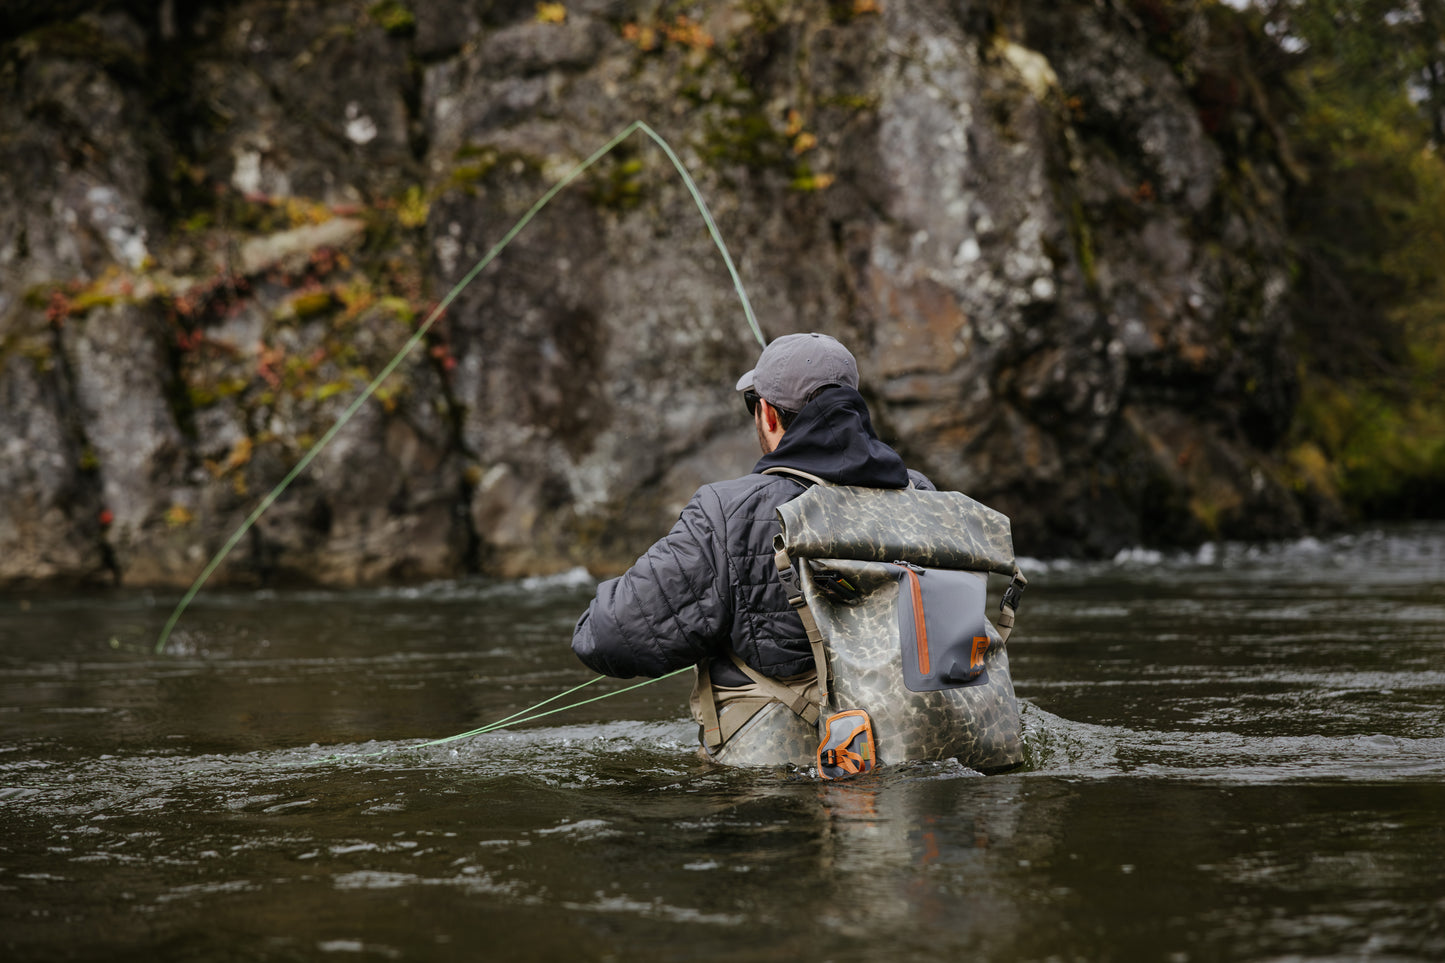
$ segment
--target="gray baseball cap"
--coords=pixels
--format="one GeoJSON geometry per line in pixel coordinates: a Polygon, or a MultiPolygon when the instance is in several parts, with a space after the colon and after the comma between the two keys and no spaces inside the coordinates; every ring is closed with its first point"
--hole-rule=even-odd
{"type": "Polygon", "coordinates": [[[763,350],[755,367],[738,380],[736,390],[741,392],[750,388],[773,406],[795,412],[801,410],[812,392],[825,385],[841,385],[856,389],[858,385],[857,365],[853,355],[839,342],[830,336],[817,333],[797,333],[776,338],[763,350]]]}

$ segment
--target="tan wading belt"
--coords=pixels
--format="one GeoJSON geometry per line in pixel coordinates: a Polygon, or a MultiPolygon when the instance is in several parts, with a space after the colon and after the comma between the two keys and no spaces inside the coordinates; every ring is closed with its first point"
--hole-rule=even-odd
{"type": "Polygon", "coordinates": [[[819,716],[821,702],[808,694],[815,679],[811,673],[795,680],[780,681],[762,675],[732,654],[732,663],[751,680],[751,684],[740,687],[713,686],[708,662],[704,661],[697,666],[697,679],[693,694],[693,707],[703,731],[703,741],[709,752],[716,752],[764,707],[775,702],[782,703],[809,724],[815,724],[819,716]],[[723,708],[740,710],[725,713],[723,708]]]}
{"type": "MultiPolygon", "coordinates": [[[[712,684],[708,661],[700,662],[694,693],[695,708],[702,727],[703,741],[709,752],[715,752],[759,711],[771,702],[781,702],[810,724],[815,724],[828,700],[828,673],[825,649],[826,642],[807,603],[798,573],[782,543],[782,534],[775,536],[775,563],[790,604],[804,624],[816,668],[817,699],[811,698],[808,691],[813,680],[804,679],[793,685],[764,676],[730,652],[729,656],[734,665],[752,681],[753,686],[722,690],[730,695],[728,705],[748,706],[750,711],[734,713],[725,729],[720,721],[716,688],[712,684]]],[[[1001,644],[1006,644],[1015,622],[1016,611],[1028,581],[1015,564],[1011,580],[1003,595],[997,625],[1001,644]]],[[[829,482],[806,472],[781,466],[764,470],[766,474],[790,475],[812,484],[828,486],[829,482]]]]}

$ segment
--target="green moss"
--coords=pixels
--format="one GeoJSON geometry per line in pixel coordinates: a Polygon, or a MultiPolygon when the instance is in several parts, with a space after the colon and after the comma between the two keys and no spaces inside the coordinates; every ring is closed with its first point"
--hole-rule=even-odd
{"type": "Polygon", "coordinates": [[[856,94],[835,94],[820,97],[817,104],[821,107],[834,107],[853,112],[870,111],[878,108],[880,101],[879,96],[875,94],[866,95],[856,94]]]}
{"type": "Polygon", "coordinates": [[[380,0],[367,8],[367,15],[391,36],[408,37],[414,35],[416,30],[416,18],[412,10],[404,3],[399,0],[380,0]]]}
{"type": "Polygon", "coordinates": [[[219,397],[213,388],[207,385],[189,384],[187,388],[187,398],[192,408],[197,409],[210,407],[218,401],[219,397]]]}
{"type": "Polygon", "coordinates": [[[298,320],[305,320],[319,316],[328,312],[335,307],[336,301],[331,291],[326,290],[301,293],[294,297],[289,303],[290,310],[298,320]]]}
{"type": "Polygon", "coordinates": [[[39,333],[13,333],[0,339],[0,366],[3,366],[3,361],[13,355],[30,361],[35,371],[42,374],[50,371],[54,368],[55,360],[53,342],[50,337],[39,333]]]}
{"type": "Polygon", "coordinates": [[[48,283],[31,286],[22,294],[22,300],[25,306],[37,310],[42,310],[46,308],[50,301],[52,294],[56,289],[56,285],[48,283]]]}
{"type": "Polygon", "coordinates": [[[723,115],[720,119],[711,117],[705,122],[701,153],[707,161],[732,164],[754,169],[783,166],[791,168],[791,149],[787,140],[760,111],[745,111],[723,115]]]}
{"type": "Polygon", "coordinates": [[[812,192],[824,190],[834,182],[834,175],[826,173],[815,173],[807,163],[799,163],[794,170],[790,186],[792,190],[802,192],[812,192]]]}
{"type": "Polygon", "coordinates": [[[640,202],[643,192],[642,173],[645,165],[639,158],[623,156],[594,177],[591,183],[590,197],[593,203],[600,207],[622,210],[633,208],[640,202]]]}
{"type": "Polygon", "coordinates": [[[450,172],[447,182],[447,188],[468,192],[472,192],[477,184],[483,181],[501,160],[500,153],[496,149],[467,145],[457,152],[458,163],[450,172]]]}
{"type": "Polygon", "coordinates": [[[533,176],[542,173],[545,165],[539,158],[513,151],[503,152],[491,147],[473,145],[457,152],[459,163],[450,171],[444,190],[459,190],[469,194],[474,194],[478,185],[490,178],[500,168],[509,177],[533,176]]]}
{"type": "Polygon", "coordinates": [[[70,316],[81,316],[95,308],[113,306],[122,300],[119,296],[94,290],[88,290],[78,293],[70,302],[70,316]]]}
{"type": "Polygon", "coordinates": [[[349,382],[345,381],[333,381],[316,387],[310,394],[315,400],[322,401],[348,390],[351,386],[349,382]]]}
{"type": "Polygon", "coordinates": [[[284,210],[263,201],[246,199],[238,195],[226,195],[224,211],[222,215],[224,225],[244,232],[259,234],[270,234],[291,228],[289,216],[284,210]]]}
{"type": "Polygon", "coordinates": [[[391,314],[400,322],[408,328],[416,322],[416,312],[409,302],[402,298],[394,296],[387,296],[378,300],[377,306],[391,314]]]}
{"type": "Polygon", "coordinates": [[[405,227],[414,229],[426,225],[429,213],[429,202],[421,186],[413,185],[409,187],[397,204],[398,221],[405,227]]]}
{"type": "Polygon", "coordinates": [[[249,380],[242,378],[221,379],[214,384],[196,383],[187,383],[186,388],[186,395],[193,409],[209,407],[225,399],[240,395],[249,385],[249,380]]]}
{"type": "Polygon", "coordinates": [[[773,171],[784,175],[790,188],[802,192],[822,191],[833,183],[836,175],[826,171],[815,171],[807,158],[818,143],[816,135],[806,129],[804,116],[797,110],[788,110],[786,121],[780,117],[776,122],[757,104],[755,95],[739,80],[742,103],[739,107],[706,117],[700,152],[707,161],[717,164],[741,166],[753,171],[773,171]]]}
{"type": "Polygon", "coordinates": [[[209,211],[201,211],[191,215],[181,223],[180,230],[184,233],[190,234],[202,232],[214,226],[214,215],[209,211]]]}

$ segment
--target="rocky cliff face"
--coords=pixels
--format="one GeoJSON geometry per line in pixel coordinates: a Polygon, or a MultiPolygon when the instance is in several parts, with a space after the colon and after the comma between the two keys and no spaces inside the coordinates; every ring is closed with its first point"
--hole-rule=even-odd
{"type": "MultiPolygon", "coordinates": [[[[925,472],[1012,515],[1020,553],[1111,552],[1125,545],[1296,533],[1330,509],[1275,462],[1295,401],[1281,171],[1247,66],[1216,54],[1228,11],[1082,1],[1050,5],[912,0],[684,5],[594,0],[555,5],[467,1],[306,4],[245,0],[180,9],[95,5],[9,25],[0,81],[0,583],[118,577],[131,584],[184,585],[415,331],[429,310],[551,185],[633,120],[644,119],[676,149],[708,200],[766,334],[826,330],[853,346],[881,434],[925,472]]],[[[219,579],[303,578],[338,584],[445,575],[621,568],[665,528],[698,483],[748,470],[756,444],[731,385],[758,352],[726,270],[682,183],[658,148],[636,134],[565,189],[455,301],[418,347],[268,511],[220,571],[219,579]]]]}

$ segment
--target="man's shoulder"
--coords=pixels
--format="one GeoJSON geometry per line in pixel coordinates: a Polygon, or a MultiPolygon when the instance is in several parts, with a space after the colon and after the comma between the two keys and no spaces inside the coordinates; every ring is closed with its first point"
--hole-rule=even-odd
{"type": "Polygon", "coordinates": [[[711,510],[720,511],[724,517],[730,517],[741,511],[766,503],[769,510],[801,493],[805,487],[802,483],[783,475],[752,473],[747,475],[710,483],[702,486],[694,496],[694,500],[699,500],[711,510]]]}

